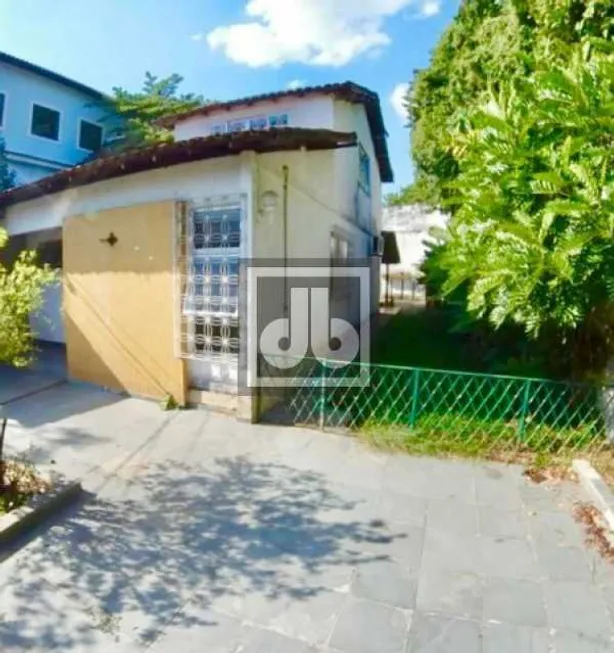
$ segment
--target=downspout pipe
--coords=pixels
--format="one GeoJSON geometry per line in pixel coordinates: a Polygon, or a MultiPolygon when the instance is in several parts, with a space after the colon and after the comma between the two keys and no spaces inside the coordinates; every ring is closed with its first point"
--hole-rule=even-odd
{"type": "Polygon", "coordinates": [[[287,277],[288,261],[288,199],[289,177],[289,167],[285,164],[282,168],[283,186],[282,209],[283,250],[284,284],[284,298],[283,302],[284,316],[288,317],[288,281],[287,277]]]}

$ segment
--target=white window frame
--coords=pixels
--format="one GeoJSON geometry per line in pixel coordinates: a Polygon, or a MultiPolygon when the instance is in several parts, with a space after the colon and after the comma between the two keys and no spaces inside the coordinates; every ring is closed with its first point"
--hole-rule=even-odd
{"type": "Polygon", "coordinates": [[[358,182],[359,186],[365,193],[369,197],[371,197],[372,187],[371,157],[364,146],[360,142],[358,145],[358,182]],[[367,174],[368,177],[365,184],[363,183],[362,174],[362,162],[364,159],[368,163],[367,174]]]}
{"type": "Polygon", "coordinates": [[[236,259],[239,268],[247,234],[247,200],[244,194],[226,196],[210,197],[199,200],[183,202],[178,208],[175,232],[176,247],[175,266],[176,274],[181,274],[175,287],[180,290],[179,301],[176,307],[178,313],[177,332],[175,338],[177,354],[181,358],[199,361],[225,362],[235,366],[238,362],[238,351],[198,351],[196,344],[196,327],[209,319],[214,324],[221,321],[230,329],[240,327],[239,319],[241,296],[242,290],[237,277],[237,303],[235,311],[214,311],[192,308],[195,304],[193,290],[196,284],[192,275],[192,265],[196,262],[203,262],[225,258],[236,259]],[[240,241],[238,246],[195,248],[195,236],[193,216],[194,212],[208,209],[223,210],[226,209],[238,209],[240,213],[240,241]]]}
{"type": "MultiPolygon", "coordinates": [[[[353,249],[349,234],[334,227],[330,233],[329,245],[330,249],[329,257],[331,269],[335,267],[335,262],[347,262],[352,257],[353,249]],[[335,253],[333,251],[333,242],[336,241],[335,253]],[[341,255],[338,254],[341,249],[341,255]]],[[[344,296],[340,291],[339,282],[333,283],[336,277],[331,274],[329,278],[329,285],[330,299],[332,300],[344,296]]]]}
{"type": "Polygon", "coordinates": [[[60,143],[62,140],[62,130],[63,112],[57,108],[37,101],[33,101],[30,106],[29,129],[29,136],[43,141],[49,143],[60,143]],[[34,108],[35,106],[52,111],[55,111],[58,115],[58,138],[54,139],[36,134],[32,132],[33,126],[34,108]]]}
{"type": "Polygon", "coordinates": [[[81,141],[81,132],[83,123],[87,123],[94,126],[101,128],[101,144],[100,148],[102,148],[104,144],[105,140],[105,129],[103,125],[95,121],[81,118],[79,120],[79,127],[77,133],[76,146],[78,150],[89,153],[94,153],[98,150],[92,150],[85,148],[81,147],[80,143],[81,141]]]}

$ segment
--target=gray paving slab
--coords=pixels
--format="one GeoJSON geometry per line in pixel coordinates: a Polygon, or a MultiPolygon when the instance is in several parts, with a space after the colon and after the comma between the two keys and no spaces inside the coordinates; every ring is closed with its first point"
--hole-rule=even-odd
{"type": "Polygon", "coordinates": [[[535,547],[540,568],[544,576],[553,580],[590,580],[593,575],[589,566],[589,561],[583,549],[579,547],[565,546],[546,544],[539,541],[535,543],[535,547]]]}
{"type": "Polygon", "coordinates": [[[439,566],[434,566],[421,569],[416,605],[418,610],[425,612],[438,612],[454,618],[471,618],[479,620],[482,616],[483,608],[484,580],[476,574],[472,573],[452,570],[439,566]]]}
{"type": "Polygon", "coordinates": [[[309,653],[313,651],[315,653],[315,649],[305,642],[284,636],[278,633],[263,629],[247,627],[238,648],[233,650],[242,653],[309,653]]]}
{"type": "Polygon", "coordinates": [[[354,596],[392,605],[397,607],[410,609],[415,606],[418,581],[418,571],[414,569],[409,569],[395,561],[383,560],[360,566],[357,570],[350,590],[354,596]]]}
{"type": "Polygon", "coordinates": [[[612,653],[614,650],[614,642],[585,636],[580,634],[559,630],[553,634],[552,639],[554,650],[558,653],[612,653]]]}
{"type": "Polygon", "coordinates": [[[7,446],[17,453],[29,452],[36,462],[50,462],[63,474],[81,477],[90,497],[38,532],[22,549],[0,559],[0,651],[132,652],[163,651],[349,653],[420,651],[557,653],[611,650],[614,633],[614,568],[585,547],[584,534],[570,514],[574,502],[585,495],[577,484],[533,485],[522,476],[520,467],[378,453],[351,439],[309,430],[246,424],[205,411],[162,412],[155,403],[118,397],[95,389],[64,384],[15,403],[7,446]]]}
{"type": "Polygon", "coordinates": [[[552,653],[551,642],[548,632],[545,628],[539,629],[503,623],[489,623],[484,627],[483,636],[483,653],[552,653]]]}
{"type": "Polygon", "coordinates": [[[494,538],[482,535],[479,539],[479,569],[481,573],[488,576],[523,579],[539,578],[540,574],[539,566],[533,548],[529,542],[524,540],[501,538],[494,538]]]}
{"type": "Polygon", "coordinates": [[[585,581],[549,581],[544,584],[546,604],[550,624],[555,628],[566,629],[584,637],[608,639],[612,636],[612,622],[598,590],[593,583],[585,581]]]}
{"type": "Polygon", "coordinates": [[[529,533],[529,518],[526,512],[522,509],[512,510],[506,509],[496,506],[479,506],[478,511],[479,533],[483,535],[498,538],[505,538],[524,539],[528,537],[529,533]]]}
{"type": "Polygon", "coordinates": [[[482,650],[480,626],[477,622],[457,619],[442,615],[418,612],[414,616],[409,639],[406,650],[407,653],[476,653],[482,650]]]}
{"type": "Polygon", "coordinates": [[[435,529],[452,534],[458,534],[470,536],[476,536],[478,532],[478,512],[477,505],[456,499],[435,499],[428,502],[426,527],[430,529],[435,529]]]}
{"type": "Polygon", "coordinates": [[[458,535],[452,536],[447,532],[434,529],[426,529],[422,562],[424,568],[440,568],[477,574],[481,572],[483,559],[481,550],[482,538],[472,535],[458,535]]]}
{"type": "Polygon", "coordinates": [[[546,604],[543,589],[541,583],[532,581],[498,578],[487,578],[485,582],[483,598],[483,617],[485,621],[493,621],[521,626],[546,627],[548,623],[546,611],[546,604]]]}
{"type": "Polygon", "coordinates": [[[406,643],[412,613],[368,600],[351,598],[345,605],[333,631],[330,643],[330,648],[347,653],[401,653],[406,643]]]}

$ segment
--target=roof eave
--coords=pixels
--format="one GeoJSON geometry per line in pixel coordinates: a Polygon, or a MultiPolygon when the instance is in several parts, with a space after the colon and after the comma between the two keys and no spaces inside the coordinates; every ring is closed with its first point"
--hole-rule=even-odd
{"type": "Polygon", "coordinates": [[[159,144],[92,161],[60,172],[33,183],[0,193],[0,210],[17,204],[85,185],[147,171],[188,163],[231,156],[250,151],[263,154],[280,151],[337,149],[356,146],[357,138],[355,133],[293,128],[261,132],[245,132],[159,144]]]}

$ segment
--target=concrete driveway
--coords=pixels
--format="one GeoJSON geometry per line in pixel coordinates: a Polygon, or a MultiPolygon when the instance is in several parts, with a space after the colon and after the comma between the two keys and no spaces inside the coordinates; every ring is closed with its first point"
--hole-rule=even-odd
{"type": "Polygon", "coordinates": [[[582,495],[577,485],[537,486],[525,482],[518,467],[422,459],[378,453],[349,438],[299,429],[248,425],[204,411],[162,413],[156,404],[65,384],[13,405],[8,445],[40,462],[82,477],[90,496],[0,564],[0,650],[5,653],[18,651],[196,653],[403,653],[407,652],[494,653],[613,651],[614,571],[583,546],[583,533],[570,516],[571,504],[582,495]]]}

